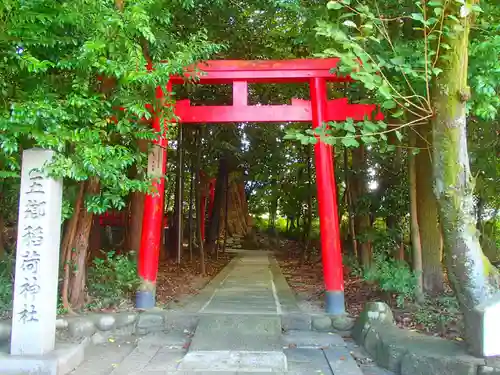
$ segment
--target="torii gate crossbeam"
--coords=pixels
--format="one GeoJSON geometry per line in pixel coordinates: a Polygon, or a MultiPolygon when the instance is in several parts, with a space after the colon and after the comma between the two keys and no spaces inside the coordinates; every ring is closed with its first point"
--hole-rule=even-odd
{"type": "MultiPolygon", "coordinates": [[[[350,76],[339,76],[331,72],[338,64],[340,59],[300,59],[279,61],[242,61],[236,60],[210,61],[187,69],[184,77],[172,77],[165,91],[171,91],[172,84],[182,84],[187,77],[196,77],[198,84],[233,84],[233,106],[191,106],[189,100],[181,100],[176,103],[175,112],[181,123],[268,122],[311,122],[313,128],[321,127],[325,121],[341,121],[351,118],[358,121],[368,118],[383,119],[382,113],[376,113],[376,106],[364,104],[349,104],[346,98],[328,101],[326,83],[330,81],[337,82],[351,81],[350,76]],[[294,83],[304,82],[309,83],[311,100],[293,99],[291,105],[248,105],[248,83],[294,83]]],[[[315,145],[315,163],[317,178],[318,200],[322,257],[326,295],[326,313],[340,315],[345,313],[343,270],[332,147],[319,140],[315,145]]],[[[136,300],[137,308],[149,308],[155,305],[155,290],[160,246],[164,196],[164,180],[160,177],[155,184],[159,193],[155,195],[147,195],[145,199],[143,223],[138,269],[142,284],[136,300]]],[[[161,138],[155,142],[160,145],[150,156],[150,170],[164,176],[166,165],[166,138],[161,138]]],[[[160,131],[160,118],[153,116],[153,127],[160,131]]],[[[165,94],[164,90],[158,86],[156,93],[157,99],[161,99],[165,94]]]]}

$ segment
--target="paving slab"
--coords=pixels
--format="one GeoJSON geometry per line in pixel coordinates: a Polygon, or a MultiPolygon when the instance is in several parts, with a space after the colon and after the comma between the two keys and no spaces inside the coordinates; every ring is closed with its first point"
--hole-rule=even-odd
{"type": "Polygon", "coordinates": [[[71,375],[108,375],[135,349],[135,345],[131,344],[120,344],[110,343],[108,344],[94,345],[88,346],[85,352],[85,360],[78,368],[71,373],[71,375]]]}
{"type": "Polygon", "coordinates": [[[154,332],[142,337],[138,341],[138,346],[152,346],[165,347],[169,349],[182,349],[186,348],[191,340],[190,335],[183,332],[177,331],[165,332],[161,331],[159,332],[154,332]]]}
{"type": "Polygon", "coordinates": [[[125,375],[138,374],[145,369],[153,357],[157,354],[160,349],[157,345],[143,345],[137,347],[118,365],[114,369],[109,375],[125,375]]]}
{"type": "Polygon", "coordinates": [[[363,373],[357,364],[355,360],[351,355],[349,350],[344,347],[336,347],[334,348],[323,349],[323,352],[334,375],[363,375],[363,373]]]}
{"type": "MultiPolygon", "coordinates": [[[[318,375],[322,374],[325,375],[333,375],[329,365],[322,350],[309,348],[292,348],[284,350],[284,354],[286,355],[287,359],[288,370],[291,374],[318,375]]],[[[337,375],[343,375],[342,373],[337,375]]]]}
{"type": "Polygon", "coordinates": [[[344,340],[340,335],[333,333],[325,333],[313,331],[303,331],[291,330],[282,336],[282,342],[285,347],[310,348],[336,347],[338,346],[343,347],[347,346],[344,340]]]}
{"type": "Polygon", "coordinates": [[[220,351],[215,351],[190,351],[180,363],[178,369],[182,371],[191,370],[201,370],[206,371],[208,368],[212,371],[257,372],[283,372],[287,370],[287,361],[283,351],[230,351],[226,350],[220,351]]]}
{"type": "Polygon", "coordinates": [[[190,351],[224,350],[239,351],[270,351],[281,350],[281,319],[277,316],[239,315],[223,315],[219,316],[205,316],[201,317],[190,347],[190,351]]]}
{"type": "Polygon", "coordinates": [[[132,374],[134,375],[145,374],[152,372],[158,372],[163,371],[167,373],[174,373],[177,369],[179,364],[183,358],[186,352],[185,350],[172,350],[165,347],[160,349],[153,357],[144,368],[144,369],[137,373],[132,374]]]}

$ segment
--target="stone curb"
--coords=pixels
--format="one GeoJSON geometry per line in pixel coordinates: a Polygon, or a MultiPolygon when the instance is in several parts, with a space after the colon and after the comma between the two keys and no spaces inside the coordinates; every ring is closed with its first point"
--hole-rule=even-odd
{"type": "MultiPolygon", "coordinates": [[[[131,334],[141,336],[151,332],[178,329],[194,332],[200,317],[207,314],[181,311],[172,311],[157,308],[150,310],[113,313],[93,313],[84,315],[61,317],[56,320],[56,327],[58,334],[63,332],[68,336],[74,338],[90,338],[98,332],[106,332],[112,334],[131,334]]],[[[344,335],[349,335],[351,329],[354,324],[354,319],[347,317],[330,316],[322,314],[310,314],[297,311],[281,314],[281,322],[283,331],[298,330],[329,332],[334,332],[344,335]]],[[[9,341],[11,332],[11,320],[0,321],[0,343],[9,341]]]]}
{"type": "Polygon", "coordinates": [[[386,303],[378,302],[376,303],[368,303],[353,328],[352,335],[356,342],[365,349],[378,365],[398,374],[407,375],[500,375],[500,361],[475,357],[468,354],[465,344],[436,337],[428,336],[411,331],[399,328],[395,325],[392,313],[386,303]]]}

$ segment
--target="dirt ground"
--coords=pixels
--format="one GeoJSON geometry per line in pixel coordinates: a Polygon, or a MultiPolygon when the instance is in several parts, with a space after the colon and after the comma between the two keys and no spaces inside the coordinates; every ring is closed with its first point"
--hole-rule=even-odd
{"type": "Polygon", "coordinates": [[[220,253],[218,259],[212,258],[206,259],[206,275],[201,277],[200,270],[201,268],[199,258],[195,258],[193,262],[187,261],[179,266],[173,261],[164,261],[160,263],[157,284],[157,301],[159,305],[164,305],[171,302],[177,302],[184,297],[198,294],[204,286],[224,268],[234,256],[228,253],[220,253]]]}
{"type": "MultiPolygon", "coordinates": [[[[443,296],[427,301],[425,305],[419,306],[410,301],[403,306],[397,306],[395,295],[380,291],[376,285],[370,284],[361,278],[352,276],[344,267],[345,295],[347,312],[354,317],[358,317],[366,303],[372,301],[383,301],[390,305],[394,314],[396,323],[399,327],[416,331],[430,335],[442,337],[452,340],[461,341],[462,321],[460,314],[449,291],[443,296]]],[[[289,284],[298,297],[302,306],[314,311],[323,311],[324,294],[323,269],[321,263],[317,261],[300,265],[298,252],[290,249],[298,246],[291,241],[286,241],[286,251],[278,254],[278,261],[289,284]]]]}

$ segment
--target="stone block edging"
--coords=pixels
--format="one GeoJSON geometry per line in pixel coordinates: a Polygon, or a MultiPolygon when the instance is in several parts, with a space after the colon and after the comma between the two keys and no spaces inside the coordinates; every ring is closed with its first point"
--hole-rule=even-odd
{"type": "MultiPolygon", "coordinates": [[[[92,313],[75,316],[60,317],[56,321],[57,334],[62,334],[66,337],[73,338],[90,338],[95,334],[101,332],[113,334],[118,333],[133,334],[139,336],[161,330],[169,330],[173,328],[194,331],[198,323],[199,317],[205,314],[156,308],[151,310],[110,313],[92,313]]],[[[326,332],[335,332],[348,335],[355,322],[351,317],[339,317],[322,314],[311,314],[300,312],[291,312],[281,315],[282,329],[287,330],[310,330],[326,332]]],[[[0,343],[9,341],[11,333],[11,320],[0,321],[0,343]]]]}
{"type": "Polygon", "coordinates": [[[500,375],[500,360],[479,358],[468,354],[465,344],[444,339],[425,335],[399,328],[395,325],[392,312],[387,304],[380,302],[371,302],[366,305],[364,310],[356,322],[351,335],[357,343],[366,350],[378,365],[398,374],[407,375],[500,375]]]}

